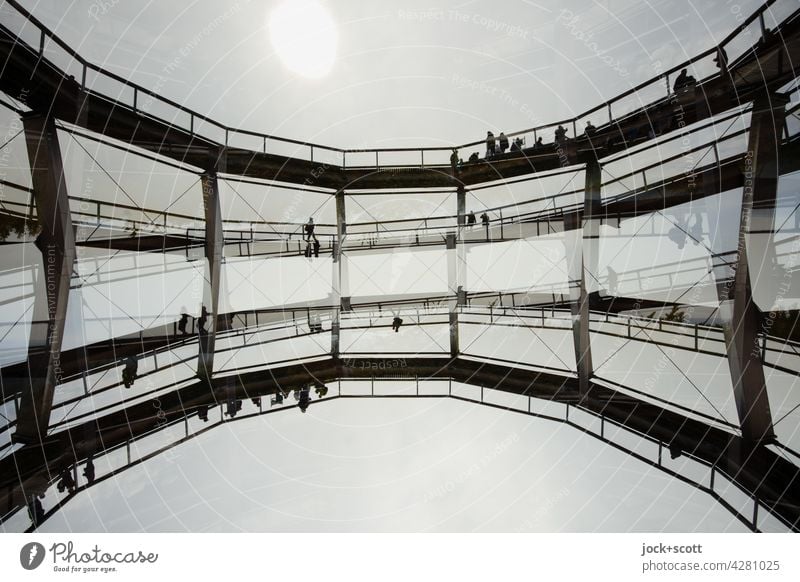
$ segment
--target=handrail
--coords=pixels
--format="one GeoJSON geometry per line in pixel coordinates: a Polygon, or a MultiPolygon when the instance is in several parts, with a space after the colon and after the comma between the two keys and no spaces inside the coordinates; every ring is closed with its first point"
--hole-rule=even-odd
{"type": "MultiPolygon", "coordinates": [[[[562,422],[621,451],[711,495],[728,511],[750,528],[758,531],[757,522],[750,523],[715,491],[713,477],[708,485],[689,476],[683,475],[678,468],[668,468],[662,464],[662,456],[666,443],[634,428],[629,427],[594,410],[576,405],[577,409],[601,421],[599,432],[595,432],[570,419],[570,403],[565,404],[563,417],[532,411],[531,401],[537,399],[526,395],[527,409],[490,403],[485,397],[484,389],[490,393],[501,392],[491,388],[482,389],[480,400],[452,394],[452,379],[433,379],[434,382],[448,382],[448,393],[428,396],[438,398],[448,398],[516,412],[554,422],[562,422]],[[659,446],[654,460],[605,436],[605,423],[659,446]]],[[[183,417],[164,422],[153,429],[95,453],[99,455],[106,455],[126,448],[129,454],[128,461],[122,467],[111,469],[105,474],[98,475],[93,482],[79,487],[73,492],[69,492],[45,515],[46,520],[81,492],[169,450],[176,445],[186,442],[224,424],[295,408],[291,404],[265,410],[261,406],[257,412],[241,414],[224,420],[223,405],[219,404],[220,420],[204,425],[190,433],[187,420],[195,413],[189,412],[183,417]],[[183,435],[154,450],[135,459],[130,458],[131,444],[175,427],[184,423],[183,435]]],[[[722,469],[689,451],[683,451],[682,454],[705,467],[723,474],[742,493],[749,495],[735,480],[722,469]]],[[[341,380],[337,380],[339,387],[336,395],[319,398],[318,403],[343,398],[375,398],[371,395],[348,395],[341,392],[341,380]]],[[[0,516],[1,524],[17,511],[11,511],[0,516]]],[[[773,514],[785,527],[792,527],[782,517],[773,514]]],[[[394,395],[395,398],[419,398],[419,395],[394,395]]],[[[61,478],[57,476],[48,481],[48,489],[61,478]]],[[[352,378],[356,382],[372,382],[371,378],[352,378]]],[[[753,504],[767,508],[756,497],[753,504]]],[[[76,460],[76,471],[81,462],[76,460]]],[[[419,376],[410,379],[420,381],[419,376]]],[[[27,531],[33,531],[33,526],[27,531]]]]}
{"type": "MultiPolygon", "coordinates": [[[[225,125],[175,102],[86,60],[51,31],[15,0],[5,1],[40,31],[40,41],[38,49],[28,48],[44,59],[45,40],[50,39],[82,66],[81,88],[86,89],[86,74],[89,69],[134,90],[132,109],[135,113],[159,119],[140,110],[137,105],[139,92],[189,115],[189,133],[206,141],[214,141],[195,132],[195,120],[201,121],[223,131],[225,135],[225,147],[229,145],[230,135],[235,134],[262,139],[265,154],[268,140],[310,148],[310,161],[314,161],[314,148],[342,155],[342,167],[347,167],[346,154],[375,153],[376,166],[380,167],[378,155],[382,152],[420,152],[423,167],[425,152],[445,152],[454,148],[463,149],[484,144],[482,140],[454,146],[441,146],[417,148],[341,148],[281,137],[225,125]]],[[[777,0],[767,0],[717,45],[598,105],[574,117],[548,124],[508,133],[510,137],[533,133],[562,124],[572,125],[577,137],[577,121],[604,109],[609,112],[609,125],[615,122],[611,106],[648,87],[665,82],[670,95],[669,76],[679,70],[717,53],[718,49],[727,46],[752,23],[762,17],[777,0]]],[[[780,24],[786,23],[800,14],[799,9],[785,18],[780,24]]],[[[703,79],[699,85],[722,74],[718,72],[703,79]]],[[[105,96],[90,89],[91,93],[109,101],[105,96]]],[[[617,121],[633,114],[629,112],[617,117],[617,121]]],[[[186,128],[162,120],[172,127],[186,128]]],[[[447,164],[437,164],[433,166],[447,166],[447,164]]],[[[17,43],[23,44],[17,36],[17,43]]]]}
{"type": "MultiPolygon", "coordinates": [[[[621,315],[598,311],[590,311],[590,324],[610,324],[626,328],[626,333],[609,335],[637,340],[631,333],[631,329],[645,329],[681,336],[694,340],[694,348],[678,345],[672,346],[717,356],[723,355],[698,348],[698,341],[713,341],[724,344],[724,334],[722,329],[715,326],[645,317],[640,315],[621,315]]],[[[353,305],[353,310],[341,313],[341,323],[368,320],[368,328],[381,327],[372,320],[391,317],[395,312],[420,317],[442,317],[449,312],[444,300],[434,307],[420,307],[420,300],[408,300],[401,304],[395,302],[394,306],[401,309],[384,309],[387,304],[383,302],[353,305]]],[[[553,307],[469,306],[460,306],[458,312],[464,315],[511,317],[516,321],[543,322],[531,327],[548,328],[545,320],[554,318],[565,322],[566,326],[557,329],[571,329],[571,315],[570,309],[553,307]]],[[[216,338],[220,341],[268,332],[295,329],[296,333],[291,336],[268,339],[240,347],[252,347],[299,336],[314,336],[315,332],[298,333],[297,327],[299,323],[293,311],[307,314],[315,312],[331,313],[339,310],[329,307],[308,308],[293,310],[292,319],[277,320],[249,325],[245,318],[244,326],[219,331],[216,338]]],[[[141,361],[152,357],[157,362],[157,356],[194,343],[195,335],[184,338],[178,335],[174,342],[139,354],[141,361]]],[[[800,343],[767,334],[761,334],[763,351],[787,354],[781,347],[788,345],[800,347],[800,343]],[[770,346],[767,340],[775,342],[776,346],[770,346]]],[[[121,366],[120,362],[115,360],[63,378],[64,384],[121,366]]],[[[114,388],[114,385],[54,404],[54,409],[65,407],[101,392],[114,388]]],[[[190,356],[157,368],[151,373],[157,373],[194,358],[190,356]]],[[[220,349],[219,353],[235,351],[241,348],[233,346],[220,349]]],[[[363,329],[362,325],[343,325],[341,329],[363,329]]],[[[439,322],[427,322],[420,325],[442,325],[448,322],[444,319],[439,322]]],[[[765,362],[767,366],[789,372],[776,364],[765,362]]],[[[639,341],[657,344],[664,343],[648,339],[639,341]]],[[[303,360],[316,356],[304,356],[296,359],[303,360]]],[[[483,323],[464,320],[464,324],[483,323]]],[[[270,313],[281,313],[278,309],[270,313]]],[[[249,315],[245,312],[237,315],[249,315]]]]}

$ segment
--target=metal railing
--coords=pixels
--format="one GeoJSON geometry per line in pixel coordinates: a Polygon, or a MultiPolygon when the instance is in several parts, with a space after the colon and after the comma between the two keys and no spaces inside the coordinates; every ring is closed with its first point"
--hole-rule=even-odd
{"type": "MultiPolygon", "coordinates": [[[[336,382],[336,394],[316,399],[315,405],[333,400],[367,398],[375,399],[446,398],[479,405],[501,411],[521,414],[542,420],[564,424],[621,452],[709,495],[738,520],[752,531],[761,531],[759,513],[770,514],[787,530],[792,530],[792,525],[778,515],[770,513],[770,509],[764,502],[742,487],[724,468],[711,463],[689,451],[681,451],[682,461],[673,460],[668,443],[619,422],[599,412],[570,403],[557,404],[525,395],[519,395],[520,405],[497,403],[506,393],[490,388],[480,387],[476,397],[462,394],[453,385],[452,379],[440,378],[433,379],[414,375],[400,374],[405,380],[416,384],[416,393],[405,395],[376,393],[374,378],[347,378],[347,382],[371,383],[370,393],[347,394],[341,379],[336,382]],[[752,509],[746,514],[719,484],[721,478],[731,484],[738,493],[751,500],[752,509]],[[429,393],[420,393],[420,382],[438,387],[429,393]],[[702,480],[696,476],[696,465],[707,470],[702,480]],[[627,437],[634,437],[640,440],[635,447],[629,446],[627,437]],[[443,384],[447,385],[446,391],[437,386],[443,384]],[[653,446],[641,446],[644,442],[653,446]]],[[[197,412],[189,412],[185,417],[163,422],[154,429],[113,446],[96,451],[91,459],[93,463],[103,457],[109,457],[109,462],[96,464],[94,481],[79,486],[73,491],[58,492],[53,489],[61,476],[54,476],[47,484],[48,499],[57,499],[56,503],[46,511],[42,524],[84,491],[158,456],[174,451],[176,447],[223,425],[292,409],[294,404],[289,402],[265,409],[259,397],[257,410],[241,413],[226,419],[224,403],[213,408],[219,412],[219,419],[190,427],[189,418],[197,416],[197,412]],[[159,447],[144,446],[145,454],[138,454],[138,444],[153,438],[161,438],[159,447]],[[112,455],[124,454],[120,461],[111,461],[112,455]],[[173,433],[165,444],[161,433],[173,433]]],[[[23,507],[18,506],[0,516],[0,523],[5,523],[23,507]]],[[[81,459],[70,468],[75,477],[86,465],[86,460],[81,459]]],[[[34,532],[37,526],[32,525],[25,531],[34,532]]]]}
{"type": "MultiPolygon", "coordinates": [[[[143,87],[84,59],[70,46],[58,37],[15,0],[6,0],[5,5],[14,13],[4,13],[4,20],[22,19],[22,25],[13,30],[5,26],[17,39],[18,44],[27,46],[40,60],[64,64],[63,71],[75,70],[78,76],[72,81],[83,90],[118,107],[124,105],[139,116],[151,118],[172,128],[184,131],[192,138],[227,147],[240,147],[272,154],[281,146],[295,157],[313,162],[334,163],[344,168],[361,167],[367,168],[444,166],[449,168],[449,152],[455,147],[460,150],[483,145],[483,140],[454,146],[440,147],[344,149],[227,126],[143,87]],[[100,82],[117,87],[117,98],[112,98],[94,89],[94,84],[100,82]],[[174,112],[171,120],[153,114],[155,102],[162,109],[174,112]],[[392,157],[418,158],[418,162],[386,163],[392,157]],[[348,164],[348,156],[369,159],[370,163],[348,164]],[[426,158],[438,160],[433,164],[426,163],[426,158]]],[[[672,93],[670,77],[683,68],[700,70],[702,61],[708,61],[717,54],[719,48],[728,50],[730,60],[729,69],[733,71],[747,59],[768,35],[768,23],[773,25],[769,32],[779,35],[781,26],[800,15],[794,0],[768,0],[717,45],[596,106],[580,115],[548,124],[508,133],[509,138],[531,138],[533,144],[540,134],[552,131],[560,125],[571,126],[574,138],[578,136],[578,122],[602,114],[607,115],[609,127],[668,98],[672,93]],[[661,101],[652,102],[650,92],[657,92],[661,87],[664,95],[661,101]],[[759,25],[757,36],[750,28],[755,22],[759,25]],[[740,50],[738,45],[743,39],[747,48],[740,50]]],[[[716,71],[699,79],[698,88],[702,90],[703,83],[719,77],[722,73],[716,71]]]]}

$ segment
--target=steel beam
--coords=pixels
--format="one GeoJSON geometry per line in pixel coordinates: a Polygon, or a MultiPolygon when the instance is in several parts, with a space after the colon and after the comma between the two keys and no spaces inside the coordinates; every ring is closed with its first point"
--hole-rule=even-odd
{"type": "Polygon", "coordinates": [[[450,355],[454,358],[458,356],[460,350],[459,343],[458,310],[460,303],[460,299],[463,294],[459,276],[461,270],[459,267],[459,247],[463,248],[463,242],[459,242],[455,233],[446,234],[446,249],[448,276],[448,303],[450,338],[450,355]]]}
{"type": "Polygon", "coordinates": [[[210,163],[205,173],[201,176],[201,180],[205,222],[205,275],[203,301],[201,308],[201,320],[205,320],[205,329],[199,329],[199,352],[197,373],[200,378],[209,379],[213,376],[216,333],[220,327],[219,312],[219,303],[221,280],[221,267],[224,242],[217,173],[219,171],[225,171],[225,150],[211,153],[210,163]],[[202,312],[206,310],[207,316],[202,312]]]}
{"type": "Polygon", "coordinates": [[[340,352],[340,323],[341,311],[349,309],[350,304],[349,289],[349,275],[346,263],[346,258],[343,254],[343,247],[346,240],[346,212],[345,199],[346,193],[338,190],[335,195],[336,205],[336,237],[332,254],[333,259],[332,264],[332,300],[331,351],[332,357],[338,357],[340,352]]]}
{"type": "Polygon", "coordinates": [[[37,113],[23,116],[23,122],[32,177],[33,192],[40,229],[36,244],[42,254],[41,276],[36,285],[36,296],[28,352],[28,383],[23,387],[17,419],[17,429],[13,437],[16,442],[33,443],[42,441],[47,432],[55,388],[62,374],[60,358],[66,318],[71,278],[76,257],[75,242],[63,165],[54,119],[37,113]]]}
{"type": "Polygon", "coordinates": [[[753,284],[758,273],[769,278],[775,266],[774,239],[774,225],[779,169],[778,152],[786,98],[765,93],[754,101],[750,129],[748,149],[743,168],[744,181],[738,243],[738,253],[732,286],[723,292],[719,306],[725,329],[727,356],[738,415],[744,439],[749,442],[768,442],[775,439],[759,340],[762,322],[762,314],[753,296],[753,284]]]}
{"type": "Polygon", "coordinates": [[[581,217],[576,214],[566,216],[564,238],[566,249],[570,285],[571,307],[573,319],[573,339],[581,398],[588,395],[593,374],[589,325],[590,309],[590,294],[588,290],[591,280],[596,278],[598,269],[598,252],[601,203],[601,169],[598,160],[594,159],[586,164],[584,209],[581,217]]]}

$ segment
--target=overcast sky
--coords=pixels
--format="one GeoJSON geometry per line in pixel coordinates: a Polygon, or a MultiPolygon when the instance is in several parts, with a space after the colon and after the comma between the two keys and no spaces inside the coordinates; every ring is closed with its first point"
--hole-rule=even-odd
{"type": "MultiPolygon", "coordinates": [[[[452,144],[481,139],[487,130],[518,130],[580,113],[717,43],[737,25],[737,14],[716,0],[505,2],[458,2],[403,6],[381,0],[324,3],[336,26],[335,58],[328,76],[312,80],[289,70],[270,42],[268,21],[277,1],[111,2],[32,0],[22,3],[85,58],[223,123],[286,137],[351,148],[452,144]]],[[[46,531],[741,531],[745,528],[711,498],[563,425],[452,401],[339,401],[313,406],[305,416],[294,410],[221,428],[89,490],[46,524],[46,531]]],[[[156,316],[172,322],[183,306],[197,309],[193,281],[201,279],[202,263],[173,256],[121,256],[97,263],[95,252],[82,251],[84,275],[135,266],[142,278],[136,295],[124,279],[72,290],[67,343],[128,333],[156,316]],[[116,319],[114,326],[86,323],[96,315],[116,319]]],[[[707,261],[710,253],[735,249],[734,231],[717,227],[739,219],[738,192],[632,221],[602,244],[599,277],[604,280],[609,266],[619,273],[671,261],[707,261]],[[695,213],[702,217],[703,241],[678,250],[668,236],[673,226],[695,213]],[[653,235],[630,244],[645,226],[653,235]]],[[[71,191],[101,200],[121,200],[120,183],[143,206],[163,209],[189,188],[173,211],[199,213],[200,191],[194,176],[173,172],[157,173],[154,164],[89,147],[119,182],[113,186],[72,137],[61,134],[71,191]]],[[[244,309],[327,298],[330,291],[330,263],[289,259],[228,259],[224,305],[244,309]]],[[[525,290],[544,281],[566,291],[564,242],[544,238],[471,248],[468,290],[525,290]],[[541,254],[551,256],[558,268],[537,271],[541,254]]],[[[350,270],[353,295],[443,292],[440,251],[397,252],[352,257],[350,270]]],[[[349,221],[455,212],[455,200],[432,196],[393,204],[385,199],[348,200],[349,221]]],[[[225,218],[252,216],[252,209],[273,220],[287,216],[288,200],[254,187],[222,185],[225,218]]],[[[696,358],[684,363],[728,420],[734,421],[725,361],[696,358]]],[[[659,356],[639,348],[608,362],[607,377],[627,379],[631,360],[645,375],[659,356]]],[[[32,244],[2,255],[4,278],[22,288],[20,274],[37,264],[32,244]]],[[[658,376],[659,390],[690,406],[704,402],[675,369],[658,376]]],[[[469,206],[476,209],[531,198],[530,192],[508,187],[470,195],[469,206]]],[[[790,411],[797,403],[795,380],[775,375],[776,410],[790,411]]],[[[518,346],[502,330],[484,336],[486,355],[502,357],[518,346]]],[[[2,360],[16,361],[28,335],[23,327],[4,337],[2,360]]],[[[652,293],[653,298],[681,297],[698,278],[686,277],[652,293]]],[[[308,195],[291,219],[300,222],[325,199],[308,195]]],[[[31,304],[25,299],[2,306],[3,322],[31,304]]],[[[572,348],[568,331],[550,345],[563,356],[572,348]]],[[[694,295],[690,302],[714,308],[716,298],[694,295]]],[[[796,179],[782,183],[782,196],[795,196],[796,179]]],[[[736,4],[746,16],[761,3],[747,0],[736,4]]],[[[319,221],[332,220],[331,203],[316,212],[319,221]]],[[[763,306],[775,301],[774,289],[763,292],[763,306]]],[[[420,348],[408,337],[399,340],[410,351],[420,348]]],[[[796,285],[786,298],[797,301],[796,285]]],[[[258,357],[279,359],[265,350],[258,357]]],[[[796,440],[796,430],[780,433],[796,440]]]]}

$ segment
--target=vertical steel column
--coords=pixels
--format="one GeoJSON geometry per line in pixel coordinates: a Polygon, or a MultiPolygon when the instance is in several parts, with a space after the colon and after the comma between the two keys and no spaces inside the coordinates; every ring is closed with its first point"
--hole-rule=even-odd
{"type": "Polygon", "coordinates": [[[463,184],[458,183],[456,194],[457,208],[457,225],[459,229],[459,239],[460,237],[461,230],[466,224],[466,208],[465,189],[463,184]]]}
{"type": "Polygon", "coordinates": [[[458,308],[461,302],[461,286],[459,283],[459,266],[458,247],[462,247],[463,243],[457,241],[456,233],[451,233],[446,235],[446,247],[448,278],[448,305],[450,336],[450,355],[454,358],[458,356],[460,350],[459,343],[458,314],[458,308]]]}
{"type": "Polygon", "coordinates": [[[201,177],[205,224],[205,256],[206,262],[204,292],[201,314],[203,309],[208,311],[205,319],[206,331],[199,331],[199,352],[197,373],[199,377],[210,381],[213,373],[216,332],[220,326],[219,315],[219,303],[221,280],[221,265],[223,254],[224,241],[217,174],[218,171],[225,171],[225,150],[211,153],[212,157],[209,167],[201,177]]]}
{"type": "Polygon", "coordinates": [[[457,214],[457,234],[447,234],[446,239],[448,270],[448,304],[450,335],[450,347],[451,357],[456,358],[460,352],[459,339],[458,309],[466,303],[465,279],[466,269],[466,261],[464,241],[464,230],[466,226],[466,198],[464,185],[458,182],[456,192],[457,214]]]}
{"type": "Polygon", "coordinates": [[[76,257],[75,235],[71,219],[67,189],[55,124],[52,118],[36,113],[22,117],[31,169],[33,190],[40,230],[36,244],[42,254],[42,275],[36,287],[36,297],[28,351],[28,382],[23,384],[14,441],[24,443],[39,443],[47,433],[55,388],[61,376],[61,348],[66,318],[71,278],[76,257]]]}
{"type": "Polygon", "coordinates": [[[343,247],[346,237],[346,224],[345,191],[339,191],[335,193],[336,205],[336,222],[337,226],[332,255],[333,259],[332,266],[333,271],[332,276],[332,307],[333,311],[331,329],[331,353],[334,358],[338,357],[340,352],[340,319],[341,311],[350,306],[349,289],[349,276],[346,265],[346,259],[343,255],[343,247]]]}
{"type": "Polygon", "coordinates": [[[586,165],[584,210],[581,224],[576,213],[565,217],[565,238],[570,284],[571,306],[573,321],[573,338],[579,382],[579,390],[582,398],[588,395],[593,372],[589,323],[590,313],[590,294],[587,289],[591,278],[595,277],[598,270],[600,213],[601,209],[601,168],[596,159],[592,158],[586,165]]]}
{"type": "Polygon", "coordinates": [[[764,442],[774,438],[774,433],[758,337],[762,321],[761,312],[754,300],[750,273],[766,269],[768,278],[775,266],[774,239],[774,220],[779,172],[778,155],[786,97],[765,94],[756,98],[752,109],[748,149],[743,170],[743,187],[736,267],[732,287],[722,293],[720,308],[724,323],[727,353],[735,400],[743,437],[750,442],[764,442]]]}

